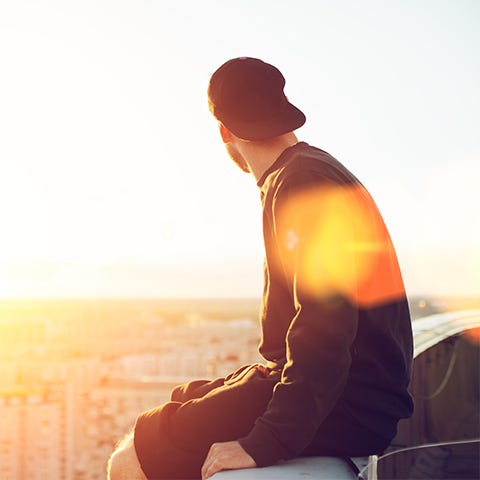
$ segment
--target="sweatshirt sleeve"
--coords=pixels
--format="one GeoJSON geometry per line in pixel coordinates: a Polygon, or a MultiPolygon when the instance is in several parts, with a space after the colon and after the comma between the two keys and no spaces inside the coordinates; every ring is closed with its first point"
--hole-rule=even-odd
{"type": "Polygon", "coordinates": [[[290,290],[295,312],[290,324],[285,341],[286,363],[283,369],[280,382],[276,384],[271,400],[265,412],[256,422],[250,433],[238,441],[260,467],[270,465],[280,460],[292,458],[299,455],[310,443],[323,420],[329,415],[344,390],[348,378],[351,362],[350,350],[357,332],[358,310],[346,292],[352,286],[344,287],[345,282],[352,282],[349,276],[354,274],[355,267],[353,259],[344,248],[351,240],[348,206],[343,200],[336,205],[326,205],[333,200],[325,195],[326,189],[280,188],[272,205],[272,224],[278,257],[273,268],[283,276],[290,290]],[[336,262],[342,271],[334,270],[336,262]]]}

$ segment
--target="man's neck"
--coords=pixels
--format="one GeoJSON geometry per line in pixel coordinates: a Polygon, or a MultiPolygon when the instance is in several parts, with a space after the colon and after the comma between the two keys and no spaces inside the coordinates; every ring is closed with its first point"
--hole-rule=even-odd
{"type": "Polygon", "coordinates": [[[298,143],[298,140],[296,136],[293,132],[289,132],[270,141],[258,142],[250,142],[246,144],[243,154],[256,181],[258,182],[263,175],[281,155],[286,149],[298,143]]]}

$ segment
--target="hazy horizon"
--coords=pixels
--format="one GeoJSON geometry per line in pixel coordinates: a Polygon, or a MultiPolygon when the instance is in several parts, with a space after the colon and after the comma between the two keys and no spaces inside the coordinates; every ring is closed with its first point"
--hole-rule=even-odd
{"type": "Polygon", "coordinates": [[[472,0],[405,2],[306,0],[301,2],[244,0],[242,7],[217,0],[139,3],[131,0],[37,1],[0,2],[0,42],[8,47],[0,51],[3,74],[0,80],[1,173],[0,178],[0,298],[53,297],[209,297],[256,296],[262,293],[263,238],[259,192],[253,178],[240,172],[227,157],[205,97],[208,81],[213,71],[230,57],[257,56],[278,66],[286,78],[285,95],[306,114],[307,122],[297,133],[298,138],[327,151],[350,169],[371,192],[392,235],[409,295],[480,294],[480,222],[476,221],[480,199],[480,137],[478,133],[480,105],[480,28],[480,3],[472,0]]]}

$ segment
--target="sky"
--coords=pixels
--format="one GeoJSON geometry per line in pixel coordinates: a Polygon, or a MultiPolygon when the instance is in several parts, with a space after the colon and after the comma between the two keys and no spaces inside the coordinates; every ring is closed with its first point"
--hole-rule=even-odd
{"type": "Polygon", "coordinates": [[[246,297],[261,295],[263,247],[259,193],[253,178],[237,169],[228,158],[207,105],[206,91],[210,75],[227,59],[239,56],[259,57],[277,66],[286,77],[285,94],[307,115],[306,125],[297,131],[298,138],[328,151],[350,169],[373,194],[394,240],[409,295],[480,295],[480,224],[478,220],[480,164],[480,29],[479,1],[405,0],[298,0],[188,1],[60,0],[0,0],[0,298],[123,297],[246,297]]]}

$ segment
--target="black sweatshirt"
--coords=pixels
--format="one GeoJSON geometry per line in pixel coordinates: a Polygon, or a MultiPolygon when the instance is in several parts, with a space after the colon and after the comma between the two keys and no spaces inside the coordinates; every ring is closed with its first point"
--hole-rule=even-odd
{"type": "Polygon", "coordinates": [[[262,335],[260,352],[273,368],[282,369],[281,381],[276,384],[270,403],[249,434],[238,441],[260,467],[299,455],[311,442],[323,421],[340,402],[357,421],[369,430],[390,441],[394,437],[398,419],[412,415],[413,403],[407,390],[412,360],[412,337],[410,316],[399,267],[391,241],[380,214],[367,191],[347,169],[326,152],[301,142],[285,150],[258,182],[261,191],[265,248],[264,285],[261,314],[262,335]]]}

